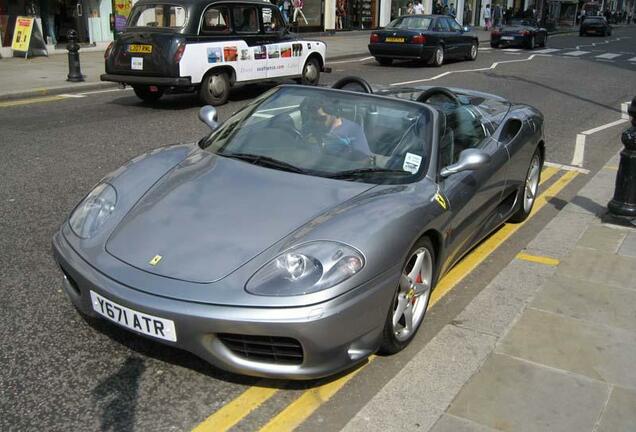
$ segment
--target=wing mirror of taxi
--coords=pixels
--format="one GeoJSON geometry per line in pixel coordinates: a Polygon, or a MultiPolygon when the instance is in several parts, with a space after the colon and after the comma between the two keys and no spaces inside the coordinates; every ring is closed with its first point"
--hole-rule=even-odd
{"type": "Polygon", "coordinates": [[[490,162],[490,155],[479,149],[466,149],[460,153],[458,162],[443,168],[440,172],[440,176],[444,178],[457,173],[465,171],[481,169],[483,167],[487,166],[490,162]]]}
{"type": "Polygon", "coordinates": [[[199,119],[209,127],[213,132],[219,127],[218,118],[218,112],[213,106],[207,105],[201,108],[199,112],[199,119]]]}

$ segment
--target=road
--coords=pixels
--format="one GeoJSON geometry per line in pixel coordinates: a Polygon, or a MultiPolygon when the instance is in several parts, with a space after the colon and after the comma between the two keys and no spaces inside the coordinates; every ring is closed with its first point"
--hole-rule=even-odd
{"type": "MultiPolygon", "coordinates": [[[[546,224],[586,180],[586,173],[594,173],[620,149],[620,125],[598,128],[621,119],[621,105],[636,95],[636,27],[616,29],[611,38],[581,38],[575,35],[552,36],[546,50],[496,50],[483,46],[476,62],[455,62],[436,68],[407,63],[384,68],[366,57],[332,62],[333,74],[322,76],[325,86],[346,75],[358,75],[377,85],[436,85],[464,87],[499,94],[511,100],[535,105],[546,117],[547,160],[555,164],[576,165],[580,174],[559,191],[559,200],[553,200],[504,242],[494,244],[483,264],[463,275],[430,310],[421,332],[408,350],[391,357],[377,357],[352,375],[308,383],[262,381],[221,372],[189,354],[142,339],[102,321],[85,320],[73,308],[62,291],[61,275],[51,257],[50,238],[73,207],[104,175],[140,153],[171,143],[196,141],[206,133],[206,126],[197,120],[198,102],[193,95],[166,96],[156,107],[143,105],[127,89],[0,104],[0,215],[0,339],[0,430],[143,430],[164,431],[192,429],[214,413],[225,422],[236,412],[233,431],[276,430],[276,423],[265,426],[280,413],[278,420],[292,419],[301,431],[338,430],[446,324],[450,322],[516,253],[546,224]]],[[[219,108],[219,117],[224,119],[271,85],[237,88],[228,104],[219,108]]],[[[541,188],[546,189],[566,171],[562,170],[541,188]]],[[[209,423],[199,430],[220,430],[209,423]]]]}

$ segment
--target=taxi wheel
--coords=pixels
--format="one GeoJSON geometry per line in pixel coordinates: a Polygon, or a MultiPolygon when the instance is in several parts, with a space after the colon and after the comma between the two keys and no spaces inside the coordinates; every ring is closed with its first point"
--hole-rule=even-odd
{"type": "Polygon", "coordinates": [[[305,85],[309,85],[313,86],[318,85],[320,76],[320,66],[316,58],[312,57],[307,60],[303,68],[302,74],[299,83],[305,85]]]}
{"type": "Polygon", "coordinates": [[[162,96],[165,91],[161,88],[156,88],[157,91],[151,92],[149,86],[132,86],[136,96],[145,102],[152,103],[158,101],[162,96]]]}
{"type": "Polygon", "coordinates": [[[215,106],[225,104],[228,99],[231,85],[228,77],[225,72],[209,72],[204,78],[199,89],[199,97],[204,104],[215,106]]]}

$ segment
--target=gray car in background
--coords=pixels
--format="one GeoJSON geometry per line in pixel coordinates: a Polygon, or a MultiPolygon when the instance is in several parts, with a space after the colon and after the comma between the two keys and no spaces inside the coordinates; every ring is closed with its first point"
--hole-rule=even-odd
{"type": "Polygon", "coordinates": [[[478,242],[507,220],[522,221],[531,213],[545,152],[542,115],[532,107],[511,103],[499,97],[466,90],[436,87],[394,88],[376,91],[359,78],[347,78],[331,89],[285,85],[270,90],[220,124],[212,107],[204,107],[199,115],[213,131],[197,143],[159,148],[136,158],[106,177],[79,203],[53,238],[54,256],[62,271],[64,289],[72,302],[83,314],[108,319],[139,335],[186,350],[223,369],[247,375],[295,379],[320,378],[348,368],[377,351],[394,354],[411,342],[422,322],[435,282],[478,242]]]}

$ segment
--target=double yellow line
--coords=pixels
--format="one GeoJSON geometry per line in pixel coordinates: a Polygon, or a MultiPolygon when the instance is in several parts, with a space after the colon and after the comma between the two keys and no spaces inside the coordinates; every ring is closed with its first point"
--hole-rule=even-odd
{"type": "MultiPolygon", "coordinates": [[[[347,375],[323,385],[305,391],[296,399],[261,428],[259,432],[267,432],[292,431],[310,417],[317,409],[334,395],[364,367],[360,367],[347,375]]],[[[506,224],[498,230],[486,240],[481,243],[454,267],[438,284],[430,299],[429,309],[456,286],[503,243],[523,226],[526,222],[519,224],[506,224]]],[[[218,410],[195,428],[192,432],[224,432],[233,427],[277,393],[278,389],[255,386],[248,389],[235,399],[218,410]]],[[[576,171],[567,171],[541,194],[536,199],[533,210],[528,219],[532,218],[538,212],[553,198],[557,196],[578,174],[576,171]]],[[[558,169],[554,167],[546,167],[542,173],[541,184],[545,183],[557,173],[558,169]]],[[[376,356],[370,356],[369,363],[374,360],[376,356]]]]}

